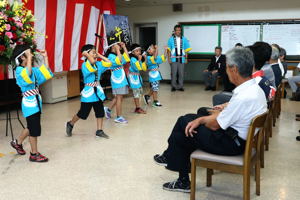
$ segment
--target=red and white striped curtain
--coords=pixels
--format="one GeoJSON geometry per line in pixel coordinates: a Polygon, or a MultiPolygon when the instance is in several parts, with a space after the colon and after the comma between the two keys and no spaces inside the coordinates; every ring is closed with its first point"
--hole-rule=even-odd
{"type": "MultiPolygon", "coordinates": [[[[34,27],[37,32],[41,34],[36,37],[38,49],[47,49],[50,66],[53,72],[70,71],[80,69],[81,63],[80,48],[85,44],[96,44],[96,39],[95,35],[99,30],[103,30],[102,28],[98,29],[101,14],[116,14],[115,0],[26,0],[28,1],[22,0],[26,7],[32,11],[36,19],[34,27]]],[[[103,47],[99,47],[100,52],[103,47]]]]}

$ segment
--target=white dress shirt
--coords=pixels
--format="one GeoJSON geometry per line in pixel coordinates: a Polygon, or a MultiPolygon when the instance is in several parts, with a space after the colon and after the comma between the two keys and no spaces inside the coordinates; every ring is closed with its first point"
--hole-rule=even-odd
{"type": "Polygon", "coordinates": [[[284,76],[284,69],[283,64],[282,64],[280,59],[278,59],[278,63],[281,71],[282,76],[284,76]]]}
{"type": "Polygon", "coordinates": [[[218,123],[223,130],[225,130],[230,127],[238,131],[239,137],[245,140],[247,139],[248,130],[250,126],[252,119],[261,114],[267,111],[267,103],[265,95],[263,91],[256,83],[254,78],[243,83],[233,90],[233,95],[226,108],[221,112],[217,118],[218,123]]]}
{"type": "Polygon", "coordinates": [[[181,37],[176,36],[177,50],[177,55],[180,56],[181,54],[181,48],[180,50],[181,46],[181,37]]]}

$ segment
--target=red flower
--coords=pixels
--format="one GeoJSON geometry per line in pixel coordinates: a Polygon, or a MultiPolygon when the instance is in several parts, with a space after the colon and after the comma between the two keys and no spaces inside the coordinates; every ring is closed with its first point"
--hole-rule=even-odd
{"type": "Polygon", "coordinates": [[[17,39],[17,34],[16,33],[12,33],[13,35],[12,39],[15,39],[13,40],[17,39]]]}
{"type": "Polygon", "coordinates": [[[4,45],[0,45],[0,52],[2,52],[6,49],[4,45]]]}
{"type": "Polygon", "coordinates": [[[6,10],[9,10],[10,8],[10,4],[7,4],[6,6],[6,10]]]}
{"type": "Polygon", "coordinates": [[[12,26],[11,29],[12,31],[16,31],[18,29],[14,26],[12,26]]]}
{"type": "Polygon", "coordinates": [[[9,17],[8,20],[10,22],[14,22],[14,19],[11,17],[9,17]]]}

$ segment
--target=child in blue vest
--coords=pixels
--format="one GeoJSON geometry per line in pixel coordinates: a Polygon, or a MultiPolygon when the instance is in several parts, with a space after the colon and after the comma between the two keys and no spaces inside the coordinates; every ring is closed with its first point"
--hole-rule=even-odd
{"type": "Polygon", "coordinates": [[[107,119],[111,118],[111,111],[116,105],[116,110],[117,116],[114,121],[117,123],[120,123],[125,124],[129,122],[122,116],[122,106],[123,96],[127,94],[128,94],[128,83],[125,72],[123,68],[123,65],[129,62],[130,62],[130,60],[126,46],[123,42],[115,44],[107,50],[106,54],[108,58],[112,63],[112,66],[110,67],[111,73],[111,82],[113,95],[115,96],[109,108],[105,106],[105,114],[107,119]],[[121,47],[125,53],[121,54],[121,52],[121,47]]]}
{"type": "Polygon", "coordinates": [[[155,107],[160,107],[162,106],[160,102],[158,100],[158,95],[160,80],[162,80],[161,74],[160,74],[158,65],[161,64],[166,61],[167,51],[167,47],[164,48],[165,50],[163,55],[159,56],[158,55],[158,49],[157,45],[150,45],[147,51],[147,65],[149,73],[150,91],[148,95],[144,95],[144,100],[146,104],[149,104],[150,100],[150,97],[153,96],[153,102],[152,106],[155,107]]]}
{"type": "Polygon", "coordinates": [[[49,68],[49,64],[47,55],[47,51],[39,51],[44,59],[44,64],[39,67],[33,67],[33,57],[32,52],[30,46],[26,45],[18,45],[14,48],[13,55],[13,59],[16,65],[16,80],[17,84],[20,88],[23,96],[22,101],[22,111],[23,115],[26,119],[27,124],[27,128],[24,129],[19,137],[11,142],[11,146],[16,149],[17,153],[21,155],[25,155],[26,153],[22,145],[23,141],[29,136],[29,140],[31,149],[29,160],[33,162],[47,162],[49,159],[38,152],[37,143],[37,139],[41,134],[41,123],[42,99],[39,93],[39,86],[45,82],[53,77],[53,74],[49,68]]]}
{"type": "Polygon", "coordinates": [[[141,108],[140,105],[140,97],[142,96],[143,92],[143,86],[142,88],[143,82],[140,73],[141,70],[145,71],[147,70],[146,61],[147,56],[145,54],[144,57],[144,62],[142,62],[141,48],[138,44],[132,44],[131,46],[130,61],[130,65],[128,77],[129,84],[133,92],[134,102],[136,107],[134,112],[140,114],[146,114],[146,111],[141,108]]]}
{"type": "Polygon", "coordinates": [[[104,133],[103,128],[103,123],[104,111],[103,102],[106,98],[103,90],[100,84],[100,78],[103,72],[105,72],[107,68],[112,66],[111,62],[107,58],[96,52],[95,46],[90,44],[86,44],[81,48],[82,56],[86,59],[82,66],[81,70],[83,75],[84,87],[81,93],[81,104],[80,109],[76,115],[74,115],[71,121],[67,122],[66,126],[66,130],[67,136],[72,137],[72,130],[76,122],[80,119],[86,120],[90,112],[92,107],[93,107],[97,121],[97,126],[96,137],[102,137],[107,139],[110,137],[104,133]],[[97,61],[97,58],[101,58],[103,61],[97,61]]]}

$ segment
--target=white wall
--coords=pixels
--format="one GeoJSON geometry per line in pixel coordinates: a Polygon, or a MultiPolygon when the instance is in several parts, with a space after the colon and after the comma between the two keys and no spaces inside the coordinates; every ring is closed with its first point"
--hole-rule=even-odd
{"type": "MultiPolygon", "coordinates": [[[[250,0],[247,2],[235,0],[230,0],[226,2],[214,3],[183,4],[183,12],[172,12],[172,5],[164,6],[137,7],[131,8],[117,8],[117,15],[124,15],[128,16],[133,31],[133,24],[138,23],[158,23],[158,44],[160,47],[161,52],[163,52],[163,46],[167,44],[167,41],[171,34],[174,25],[178,22],[203,21],[215,21],[238,20],[250,20],[273,19],[287,19],[300,18],[300,0],[250,0]]],[[[164,79],[170,79],[170,67],[167,63],[160,66],[160,70],[164,79]]]]}

